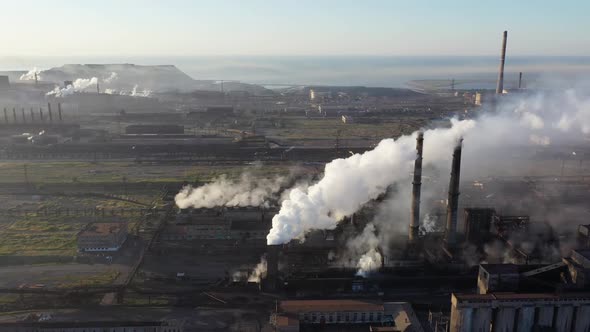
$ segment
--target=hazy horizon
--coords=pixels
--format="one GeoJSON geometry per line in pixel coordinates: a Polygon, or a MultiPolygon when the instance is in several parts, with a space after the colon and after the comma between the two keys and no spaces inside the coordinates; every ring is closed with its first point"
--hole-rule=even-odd
{"type": "MultiPolygon", "coordinates": [[[[193,78],[199,80],[234,80],[249,83],[261,84],[312,85],[355,85],[393,87],[404,87],[408,81],[415,80],[449,79],[496,80],[499,60],[497,56],[228,56],[128,57],[105,57],[101,56],[87,57],[52,57],[0,57],[0,70],[28,70],[34,67],[42,70],[67,64],[78,64],[131,63],[141,65],[174,65],[193,78]]],[[[508,56],[506,64],[506,82],[513,81],[519,72],[524,72],[524,80],[530,84],[542,78],[565,78],[573,82],[590,74],[590,56],[508,56]]]]}
{"type": "Polygon", "coordinates": [[[339,55],[360,56],[366,55],[387,56],[461,55],[470,56],[499,54],[502,30],[509,30],[508,51],[509,55],[556,55],[573,56],[590,54],[590,43],[581,43],[590,27],[585,17],[590,8],[587,2],[572,2],[536,1],[532,3],[502,0],[491,2],[476,2],[461,0],[440,2],[428,1],[321,1],[271,2],[260,0],[242,2],[235,0],[205,1],[172,0],[164,2],[155,0],[103,1],[57,1],[23,0],[18,2],[6,1],[0,4],[3,13],[19,13],[19,15],[5,15],[4,26],[13,28],[19,33],[7,32],[0,34],[0,56],[70,55],[75,56],[217,56],[221,55],[262,56],[298,55],[303,56],[339,55]]]}

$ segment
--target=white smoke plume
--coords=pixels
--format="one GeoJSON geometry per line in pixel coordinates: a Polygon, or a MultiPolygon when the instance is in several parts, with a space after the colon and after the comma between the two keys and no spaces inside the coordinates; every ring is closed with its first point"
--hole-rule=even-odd
{"type": "Polygon", "coordinates": [[[109,84],[113,82],[118,79],[118,74],[115,72],[111,72],[110,76],[106,78],[103,79],[103,82],[109,84]]]}
{"type": "Polygon", "coordinates": [[[91,87],[96,87],[98,80],[96,77],[93,77],[89,79],[80,78],[76,79],[72,84],[65,87],[61,88],[57,86],[51,91],[45,94],[48,96],[63,97],[71,95],[77,92],[82,92],[91,87]]]}
{"type": "MultiPolygon", "coordinates": [[[[464,137],[462,177],[476,177],[486,173],[488,169],[500,170],[505,160],[495,160],[490,151],[503,149],[509,145],[547,145],[575,141],[581,142],[585,140],[583,135],[590,132],[590,96],[570,90],[558,92],[516,96],[506,95],[495,112],[480,111],[482,115],[470,120],[452,120],[450,127],[425,130],[423,169],[434,169],[444,179],[443,184],[447,185],[452,151],[458,139],[464,137]]],[[[293,189],[287,199],[283,201],[280,212],[273,219],[273,225],[267,237],[267,244],[281,244],[304,237],[312,229],[334,229],[343,217],[349,216],[367,203],[385,192],[388,187],[394,185],[398,187],[388,200],[388,204],[409,205],[397,203],[409,200],[411,189],[411,173],[415,156],[415,134],[395,139],[385,139],[373,150],[344,159],[337,159],[326,165],[323,179],[305,189],[293,189]]],[[[388,224],[407,230],[409,213],[404,211],[389,216],[388,224]]],[[[423,203],[429,194],[429,186],[423,186],[423,203]]],[[[356,257],[361,257],[378,247],[367,246],[368,250],[356,257]]],[[[379,232],[385,223],[377,223],[379,238],[384,232],[379,232]]],[[[368,261],[365,256],[358,264],[364,264],[368,261]]],[[[381,242],[379,246],[386,246],[387,242],[381,242]]]]}
{"type": "Polygon", "coordinates": [[[210,208],[220,206],[225,206],[232,207],[239,206],[243,207],[248,206],[268,206],[270,201],[278,198],[278,194],[287,182],[289,178],[282,176],[278,176],[272,179],[255,177],[248,173],[243,173],[240,178],[236,180],[229,179],[224,174],[212,182],[196,188],[189,186],[184,187],[175,197],[176,205],[180,208],[210,208]]]}
{"type": "Polygon", "coordinates": [[[375,249],[371,249],[366,253],[361,256],[357,265],[358,270],[356,275],[365,277],[373,271],[377,270],[381,267],[382,261],[382,257],[380,253],[375,249]]]}
{"type": "Polygon", "coordinates": [[[139,85],[135,84],[131,91],[123,90],[125,89],[119,90],[118,90],[110,88],[105,89],[104,93],[107,94],[116,95],[120,95],[136,97],[150,97],[152,93],[152,91],[148,89],[139,90],[139,85]]]}
{"type": "Polygon", "coordinates": [[[35,76],[37,76],[37,78],[40,82],[41,78],[41,75],[40,77],[41,72],[35,67],[34,67],[26,73],[20,76],[19,80],[35,80],[35,76]]]}
{"type": "Polygon", "coordinates": [[[267,268],[267,261],[265,257],[262,257],[261,260],[255,267],[248,277],[248,282],[252,282],[259,283],[265,276],[266,278],[267,268]]]}
{"type": "MultiPolygon", "coordinates": [[[[382,140],[375,149],[361,154],[356,154],[344,159],[336,159],[326,165],[323,178],[317,183],[311,186],[307,190],[295,189],[290,192],[289,199],[283,201],[280,212],[273,219],[272,229],[267,237],[267,243],[271,245],[286,243],[293,239],[301,239],[309,231],[313,229],[334,229],[342,218],[349,216],[369,201],[384,193],[390,185],[408,177],[415,158],[415,134],[410,136],[402,136],[398,140],[390,139],[382,140]]],[[[451,129],[436,129],[425,132],[425,142],[439,146],[431,148],[432,153],[430,157],[436,159],[449,158],[444,152],[450,147],[454,146],[460,137],[475,126],[475,121],[471,120],[458,121],[453,119],[451,129]]]]}
{"type": "Polygon", "coordinates": [[[148,89],[138,90],[138,86],[136,83],[133,88],[130,94],[128,95],[135,97],[148,97],[151,95],[152,91],[148,89]]]}

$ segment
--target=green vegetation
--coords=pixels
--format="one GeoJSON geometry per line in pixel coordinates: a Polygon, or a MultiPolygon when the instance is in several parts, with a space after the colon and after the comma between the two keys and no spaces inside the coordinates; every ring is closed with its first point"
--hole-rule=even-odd
{"type": "MultiPolygon", "coordinates": [[[[162,165],[138,164],[130,162],[102,162],[98,163],[82,162],[71,162],[51,161],[40,163],[27,163],[27,176],[30,183],[36,186],[61,183],[67,184],[78,183],[82,184],[87,183],[96,184],[118,182],[116,183],[160,182],[164,183],[182,181],[188,179],[198,179],[206,181],[226,173],[230,177],[238,176],[246,169],[255,174],[288,173],[288,166],[270,166],[250,167],[226,165],[215,165],[214,167],[206,165],[162,165]]],[[[24,168],[24,162],[0,162],[0,183],[25,183],[24,168]]]]}
{"type": "Polygon", "coordinates": [[[120,274],[120,272],[114,269],[107,269],[109,270],[91,275],[66,275],[57,279],[53,279],[53,281],[57,281],[59,289],[60,288],[92,287],[103,286],[110,285],[120,274]]]}
{"type": "Polygon", "coordinates": [[[13,232],[5,231],[0,236],[1,241],[0,246],[0,255],[22,255],[26,256],[47,255],[55,255],[59,256],[64,255],[71,256],[76,254],[76,240],[74,232],[34,232],[30,233],[24,232],[13,232]]]}
{"type": "Polygon", "coordinates": [[[339,130],[341,139],[372,139],[379,140],[383,138],[394,137],[410,133],[419,128],[423,123],[413,120],[383,120],[375,124],[355,123],[343,124],[340,118],[293,118],[284,120],[285,126],[279,130],[272,131],[272,135],[278,137],[296,139],[335,139],[339,130]]]}

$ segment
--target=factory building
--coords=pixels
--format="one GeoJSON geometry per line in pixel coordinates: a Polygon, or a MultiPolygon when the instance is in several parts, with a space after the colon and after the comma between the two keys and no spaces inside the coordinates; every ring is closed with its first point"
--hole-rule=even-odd
{"type": "Polygon", "coordinates": [[[496,213],[494,209],[490,208],[464,208],[464,232],[466,240],[474,244],[480,243],[485,240],[490,232],[492,221],[496,213]]]}
{"type": "Polygon", "coordinates": [[[578,228],[578,245],[583,248],[590,248],[590,225],[579,225],[578,228]]]}
{"type": "Polygon", "coordinates": [[[0,89],[9,89],[10,87],[9,77],[4,75],[3,75],[1,76],[0,77],[0,89]]]}
{"type": "Polygon", "coordinates": [[[588,331],[590,327],[590,293],[557,294],[553,293],[490,293],[488,294],[453,294],[450,325],[450,332],[463,332],[479,331],[483,332],[496,331],[537,331],[544,330],[561,332],[580,331],[588,331]]]}
{"type": "Polygon", "coordinates": [[[268,233],[271,227],[271,221],[276,211],[256,209],[252,208],[229,208],[225,209],[185,209],[180,211],[176,218],[175,223],[167,226],[161,236],[162,240],[245,240],[265,240],[268,233]]]}
{"type": "Polygon", "coordinates": [[[116,251],[119,250],[127,238],[128,234],[127,223],[121,222],[116,222],[114,223],[92,223],[90,224],[78,234],[77,241],[78,250],[84,252],[116,251]]]}
{"type": "Polygon", "coordinates": [[[450,332],[467,331],[533,331],[544,330],[569,332],[590,330],[590,292],[588,292],[588,282],[590,274],[590,250],[572,250],[571,255],[554,264],[537,266],[531,265],[499,264],[480,264],[478,276],[478,294],[453,294],[450,324],[450,332]]]}
{"type": "Polygon", "coordinates": [[[279,303],[276,312],[271,315],[271,324],[275,327],[276,331],[295,332],[313,327],[316,331],[328,330],[336,328],[357,328],[366,325],[367,329],[379,330],[379,328],[388,327],[394,331],[424,331],[410,305],[402,302],[388,302],[384,303],[377,301],[340,299],[338,300],[286,300],[279,303]]]}

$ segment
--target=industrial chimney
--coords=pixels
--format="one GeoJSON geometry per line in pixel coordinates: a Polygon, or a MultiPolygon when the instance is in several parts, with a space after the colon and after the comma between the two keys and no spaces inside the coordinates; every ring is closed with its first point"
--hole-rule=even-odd
{"type": "Polygon", "coordinates": [[[5,106],[4,111],[4,120],[5,124],[8,124],[8,120],[7,109],[5,106]]]}
{"type": "Polygon", "coordinates": [[[449,246],[456,244],[456,237],[458,209],[459,189],[462,145],[462,139],[460,139],[454,150],[453,154],[451,174],[449,186],[447,209],[446,236],[446,241],[449,246]]]}
{"type": "Polygon", "coordinates": [[[42,108],[40,106],[39,110],[40,118],[40,122],[44,122],[44,117],[42,108]]]}
{"type": "Polygon", "coordinates": [[[502,94],[504,89],[504,75],[505,57],[506,53],[507,37],[507,31],[504,31],[503,35],[503,39],[501,55],[500,63],[498,80],[497,85],[496,94],[502,94]]]}
{"type": "Polygon", "coordinates": [[[13,118],[15,125],[17,122],[16,108],[13,108],[13,118]]]}
{"type": "Polygon", "coordinates": [[[520,72],[519,75],[518,85],[518,89],[521,89],[522,87],[522,74],[524,73],[520,72]]]}
{"type": "Polygon", "coordinates": [[[267,290],[272,292],[277,290],[278,284],[278,265],[279,253],[280,245],[267,245],[267,273],[266,278],[264,281],[264,288],[267,290]]]}
{"type": "Polygon", "coordinates": [[[34,123],[35,121],[34,108],[33,110],[32,106],[30,110],[31,122],[34,123]]]}
{"type": "Polygon", "coordinates": [[[61,103],[58,103],[58,117],[60,122],[62,122],[63,118],[62,120],[62,112],[61,103]]]}
{"type": "Polygon", "coordinates": [[[423,154],[423,132],[419,132],[416,141],[416,146],[417,154],[414,166],[413,189],[412,194],[411,217],[409,229],[409,241],[414,242],[418,238],[418,234],[420,222],[420,207],[421,185],[422,164],[423,154]]]}
{"type": "Polygon", "coordinates": [[[21,107],[22,119],[23,123],[26,123],[25,110],[24,106],[22,109],[21,107]]]}
{"type": "Polygon", "coordinates": [[[48,103],[48,111],[49,121],[52,122],[52,112],[51,105],[52,104],[48,103]]]}

